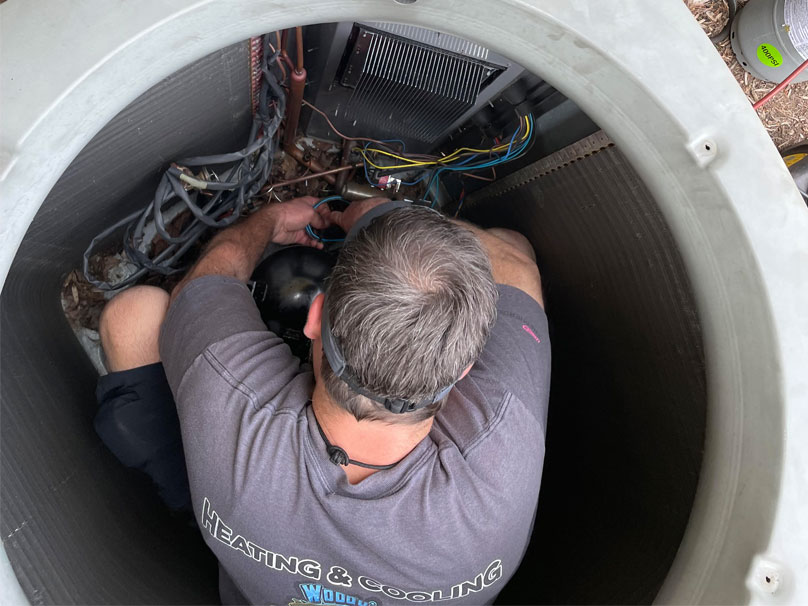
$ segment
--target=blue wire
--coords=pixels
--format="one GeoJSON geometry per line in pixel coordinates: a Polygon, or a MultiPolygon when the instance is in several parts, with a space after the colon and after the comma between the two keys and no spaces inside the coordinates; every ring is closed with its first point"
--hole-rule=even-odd
{"type": "MultiPolygon", "coordinates": [[[[305,227],[306,233],[312,238],[320,242],[326,243],[343,242],[345,238],[324,238],[315,232],[310,224],[305,227]]],[[[336,195],[326,197],[317,202],[312,208],[315,209],[323,204],[333,200],[341,200],[349,202],[340,196],[336,195]]]]}
{"type": "MultiPolygon", "coordinates": [[[[367,162],[363,160],[363,166],[366,179],[371,186],[379,188],[381,187],[379,183],[374,183],[371,179],[368,172],[367,167],[367,162]]],[[[422,174],[417,180],[410,182],[401,181],[401,185],[416,185],[421,182],[425,178],[425,174],[422,174]]]]}
{"type": "MultiPolygon", "coordinates": [[[[374,183],[370,178],[367,167],[368,166],[367,161],[363,155],[363,167],[366,179],[371,186],[379,188],[381,187],[379,183],[374,183]]],[[[417,180],[410,182],[401,181],[401,184],[411,186],[416,185],[424,179],[425,175],[421,175],[417,180]]],[[[394,139],[392,140],[381,140],[381,142],[401,142],[403,150],[402,153],[406,153],[405,143],[399,139],[394,139]]],[[[367,147],[371,144],[367,141],[364,146],[364,151],[367,151],[367,147]]]]}
{"type": "Polygon", "coordinates": [[[317,208],[324,203],[334,200],[341,200],[347,202],[349,202],[337,194],[332,196],[329,196],[322,199],[315,204],[312,208],[315,209],[317,208]]]}
{"type": "MultiPolygon", "coordinates": [[[[446,170],[455,171],[466,171],[475,169],[485,168],[498,165],[517,158],[526,150],[530,142],[530,138],[520,144],[520,148],[514,149],[510,149],[504,156],[485,162],[471,166],[466,166],[454,165],[441,167],[440,171],[446,170]]],[[[532,120],[529,116],[532,125],[532,120]]]]}
{"type": "Polygon", "coordinates": [[[372,180],[370,178],[367,168],[367,162],[364,158],[364,155],[363,158],[363,166],[366,179],[371,186],[377,186],[377,184],[374,184],[372,180]]]}
{"type": "Polygon", "coordinates": [[[469,162],[478,156],[478,154],[475,154],[460,162],[454,163],[453,162],[452,166],[462,166],[469,162]]]}
{"type": "MultiPolygon", "coordinates": [[[[468,166],[464,164],[477,156],[476,155],[459,163],[449,166],[443,166],[437,169],[430,180],[425,195],[426,200],[430,196],[433,186],[437,185],[437,193],[439,193],[440,173],[444,171],[464,171],[475,170],[495,166],[515,159],[519,157],[525,152],[529,145],[534,133],[532,115],[528,115],[531,132],[531,136],[519,145],[518,149],[513,149],[513,144],[520,128],[515,131],[511,138],[508,149],[505,155],[479,164],[468,166]]],[[[431,206],[433,209],[437,201],[437,196],[433,198],[431,206]]]]}
{"type": "MultiPolygon", "coordinates": [[[[438,183],[438,193],[439,191],[439,174],[442,169],[438,168],[431,177],[424,195],[424,199],[428,199],[432,189],[433,183],[436,182],[438,183]]],[[[437,197],[433,199],[430,208],[434,208],[434,206],[437,200],[437,197]]]]}
{"type": "Polygon", "coordinates": [[[310,225],[307,225],[305,229],[306,233],[311,237],[316,240],[320,242],[325,243],[344,242],[344,238],[324,238],[314,232],[310,225]]]}
{"type": "MultiPolygon", "coordinates": [[[[498,165],[516,158],[520,156],[527,148],[532,137],[527,139],[515,150],[512,147],[513,141],[518,133],[518,129],[513,135],[507,152],[504,156],[496,158],[492,160],[471,166],[463,166],[459,163],[454,165],[442,167],[440,170],[448,170],[455,171],[460,170],[467,171],[473,169],[485,168],[498,165]]],[[[530,122],[532,132],[532,116],[529,115],[528,118],[530,122]]]]}
{"type": "MultiPolygon", "coordinates": [[[[440,174],[446,171],[470,171],[493,167],[518,158],[525,153],[535,135],[534,123],[532,115],[528,113],[527,117],[530,127],[530,136],[514,149],[514,144],[517,136],[521,130],[521,126],[516,129],[511,137],[505,154],[500,156],[494,152],[496,157],[476,164],[469,164],[478,158],[479,154],[474,154],[458,162],[454,162],[450,165],[443,165],[435,169],[428,181],[424,197],[427,201],[432,195],[433,187],[436,193],[432,199],[431,207],[435,207],[440,188],[440,174]]],[[[405,185],[414,185],[424,180],[429,172],[424,171],[420,178],[412,182],[401,182],[405,185]]],[[[363,165],[366,178],[371,185],[380,186],[371,181],[367,168],[367,161],[363,159],[363,165]]],[[[364,147],[366,151],[370,143],[366,143],[364,147]]],[[[386,140],[393,141],[403,142],[399,140],[386,140]]]]}
{"type": "Polygon", "coordinates": [[[421,182],[425,178],[425,174],[422,174],[417,180],[410,182],[401,181],[402,186],[403,185],[410,185],[408,186],[416,185],[421,182]]]}
{"type": "Polygon", "coordinates": [[[520,128],[515,131],[510,140],[505,157],[509,157],[513,143],[517,134],[521,129],[520,128]]]}

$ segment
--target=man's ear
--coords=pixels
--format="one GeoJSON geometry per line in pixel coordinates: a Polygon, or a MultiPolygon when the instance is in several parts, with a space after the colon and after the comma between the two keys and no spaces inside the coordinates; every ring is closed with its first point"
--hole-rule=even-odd
{"type": "Polygon", "coordinates": [[[303,330],[305,336],[311,340],[316,340],[321,338],[321,326],[324,298],[324,293],[319,293],[312,301],[308,311],[307,320],[303,330]]]}

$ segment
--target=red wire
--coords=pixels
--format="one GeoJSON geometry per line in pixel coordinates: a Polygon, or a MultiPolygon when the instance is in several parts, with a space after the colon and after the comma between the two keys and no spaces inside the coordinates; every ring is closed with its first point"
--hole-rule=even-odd
{"type": "Polygon", "coordinates": [[[808,65],[808,59],[807,59],[778,85],[757,102],[753,104],[753,109],[757,110],[771,99],[775,95],[778,93],[802,72],[808,65]]]}
{"type": "Polygon", "coordinates": [[[455,219],[458,216],[459,212],[462,207],[466,192],[465,191],[465,187],[463,187],[461,193],[459,197],[459,201],[458,206],[454,215],[455,219]]]}

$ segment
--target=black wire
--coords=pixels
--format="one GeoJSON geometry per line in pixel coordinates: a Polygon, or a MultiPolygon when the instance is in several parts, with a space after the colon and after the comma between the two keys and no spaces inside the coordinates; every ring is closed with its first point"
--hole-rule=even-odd
{"type": "Polygon", "coordinates": [[[719,43],[725,40],[729,35],[734,18],[737,11],[737,0],[725,0],[728,8],[728,16],[727,23],[718,34],[710,37],[711,42],[715,44],[719,43]]]}
{"type": "Polygon", "coordinates": [[[200,169],[209,166],[231,165],[222,171],[223,179],[204,180],[192,177],[193,181],[204,181],[200,186],[212,196],[203,196],[195,185],[188,183],[189,176],[174,164],[168,168],[161,178],[151,202],[143,209],[131,214],[95,236],[83,256],[83,272],[88,282],[102,290],[117,290],[134,284],[148,272],[168,275],[183,271],[188,268],[180,262],[189,249],[210,229],[221,229],[234,223],[240,216],[247,202],[256,195],[269,178],[276,147],[276,135],[285,111],[286,96],[273,69],[278,61],[280,50],[270,54],[270,39],[265,35],[263,47],[262,78],[258,107],[250,132],[247,145],[239,151],[216,155],[185,158],[177,161],[178,166],[200,169]],[[113,284],[97,279],[90,271],[90,260],[98,244],[117,232],[123,227],[123,253],[134,267],[127,277],[113,284]],[[167,230],[164,212],[180,203],[192,213],[193,217],[177,236],[171,236],[167,230]],[[154,257],[143,251],[146,226],[151,223],[168,246],[154,257]]]}
{"type": "Polygon", "coordinates": [[[315,415],[315,420],[321,437],[326,447],[326,451],[331,462],[336,465],[343,466],[353,465],[368,469],[384,471],[394,468],[399,462],[385,465],[375,465],[362,462],[349,458],[346,451],[340,447],[332,444],[326,436],[315,415]]]}

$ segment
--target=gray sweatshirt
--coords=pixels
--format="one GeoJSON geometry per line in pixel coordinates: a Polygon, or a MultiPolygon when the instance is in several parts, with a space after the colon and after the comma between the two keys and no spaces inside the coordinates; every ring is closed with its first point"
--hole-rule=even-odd
{"type": "Polygon", "coordinates": [[[550,376],[550,346],[546,318],[539,304],[518,289],[501,285],[497,322],[483,353],[468,375],[453,388],[428,437],[392,469],[377,472],[354,486],[347,482],[343,469],[330,462],[309,403],[314,377],[293,355],[280,338],[267,330],[245,285],[233,279],[207,275],[188,284],[171,307],[163,327],[160,343],[162,359],[178,408],[194,510],[205,540],[220,561],[220,592],[224,603],[373,605],[425,603],[490,604],[518,567],[530,539],[541,481],[550,376]]]}

